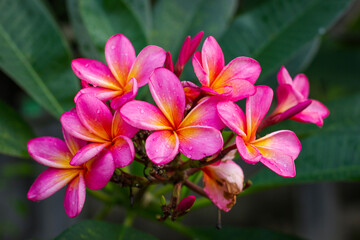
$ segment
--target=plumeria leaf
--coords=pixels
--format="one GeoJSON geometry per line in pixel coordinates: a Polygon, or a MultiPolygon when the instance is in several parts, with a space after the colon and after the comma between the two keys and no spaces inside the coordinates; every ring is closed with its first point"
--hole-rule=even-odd
{"type": "Polygon", "coordinates": [[[195,234],[196,239],[203,240],[221,239],[234,240],[241,238],[241,239],[254,240],[260,239],[275,240],[300,240],[301,238],[294,236],[281,233],[273,231],[257,228],[244,228],[228,227],[224,227],[220,230],[213,227],[203,227],[201,228],[192,228],[195,234]]]}
{"type": "Polygon", "coordinates": [[[308,0],[302,1],[290,0],[271,0],[238,17],[234,21],[226,32],[219,41],[223,49],[225,55],[230,59],[239,56],[246,56],[254,58],[261,63],[262,69],[261,78],[263,79],[271,73],[277,71],[283,63],[291,59],[294,55],[318,36],[323,34],[341,15],[347,8],[352,1],[350,0],[345,1],[331,0],[327,1],[319,0],[308,0]]]}
{"type": "Polygon", "coordinates": [[[65,111],[73,107],[73,98],[78,87],[78,82],[75,77],[70,68],[71,55],[70,50],[54,21],[51,15],[41,1],[37,0],[24,1],[18,0],[5,0],[0,2],[0,65],[1,69],[42,106],[53,115],[58,117],[65,111]]]}
{"type": "Polygon", "coordinates": [[[221,35],[229,20],[233,15],[236,8],[236,1],[232,0],[219,1],[215,0],[177,0],[173,1],[163,0],[158,0],[155,6],[153,16],[154,16],[153,29],[151,37],[151,43],[162,46],[167,51],[169,51],[176,56],[186,36],[189,35],[193,36],[203,30],[205,33],[216,37],[221,35]]]}
{"type": "Polygon", "coordinates": [[[258,190],[264,188],[274,187],[282,185],[303,183],[325,181],[358,181],[360,178],[360,164],[358,160],[360,157],[360,128],[358,122],[360,116],[360,112],[357,107],[360,103],[360,94],[350,97],[327,104],[330,110],[330,114],[329,118],[325,120],[325,123],[322,129],[312,128],[317,130],[302,133],[303,138],[301,138],[302,148],[300,155],[295,161],[297,176],[291,180],[280,177],[266,169],[262,169],[252,180],[254,185],[248,189],[249,192],[258,190]]]}
{"type": "Polygon", "coordinates": [[[0,101],[0,153],[18,157],[28,157],[26,145],[29,140],[34,137],[34,134],[28,123],[25,122],[21,116],[14,111],[11,107],[0,101]]]}
{"type": "Polygon", "coordinates": [[[153,236],[149,234],[142,232],[130,227],[127,227],[113,223],[103,221],[91,220],[84,220],[75,224],[66,230],[57,237],[56,236],[55,240],[69,240],[76,239],[101,240],[105,239],[134,240],[140,239],[147,240],[153,240],[158,239],[153,236]]]}
{"type": "Polygon", "coordinates": [[[137,53],[147,44],[145,31],[141,23],[143,21],[139,17],[140,14],[132,9],[135,3],[129,4],[123,0],[114,1],[106,0],[103,1],[99,0],[79,0],[79,12],[91,39],[95,46],[100,56],[102,56],[102,60],[104,60],[104,48],[107,41],[110,37],[116,34],[121,33],[128,37],[135,49],[137,53]]]}

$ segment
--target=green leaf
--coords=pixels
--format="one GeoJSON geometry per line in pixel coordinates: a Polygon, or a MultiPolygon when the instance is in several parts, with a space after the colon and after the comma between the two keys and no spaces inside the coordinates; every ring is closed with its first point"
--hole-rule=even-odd
{"type": "Polygon", "coordinates": [[[176,56],[184,40],[187,35],[194,35],[201,31],[204,31],[206,35],[220,36],[226,27],[227,23],[234,13],[236,9],[236,1],[232,0],[219,1],[215,0],[175,0],[171,1],[165,0],[159,0],[155,6],[153,15],[154,17],[154,26],[151,37],[151,43],[163,47],[166,51],[170,51],[173,55],[173,57],[176,56]]]}
{"type": "Polygon", "coordinates": [[[247,56],[256,59],[262,67],[261,79],[263,79],[273,72],[279,70],[280,66],[293,57],[304,46],[326,31],[341,15],[347,8],[352,1],[350,0],[330,0],[326,1],[320,0],[305,0],[301,1],[293,0],[271,0],[238,17],[228,29],[219,42],[223,49],[225,56],[230,60],[238,56],[247,56]]]}
{"type": "Polygon", "coordinates": [[[0,2],[0,68],[7,74],[34,99],[42,106],[53,115],[58,117],[65,111],[70,109],[74,105],[73,100],[78,86],[78,82],[72,72],[70,65],[72,57],[69,48],[52,17],[41,1],[37,0],[22,1],[20,0],[4,0],[0,2]]]}
{"type": "Polygon", "coordinates": [[[126,227],[113,223],[101,221],[93,220],[86,220],[79,222],[69,228],[59,235],[55,240],[72,240],[70,239],[79,240],[96,240],[113,239],[136,240],[140,239],[147,240],[151,240],[158,239],[148,234],[142,232],[130,227],[126,227]],[[122,234],[122,236],[119,235],[122,234]]]}
{"type": "Polygon", "coordinates": [[[123,0],[114,1],[110,0],[80,0],[79,5],[79,12],[89,34],[91,39],[95,46],[100,56],[102,56],[102,60],[104,60],[104,48],[107,41],[113,35],[120,33],[124,34],[132,43],[137,52],[144,48],[147,42],[144,28],[141,24],[138,12],[134,12],[131,5],[123,0]]]}
{"type": "Polygon", "coordinates": [[[224,227],[219,230],[214,227],[204,227],[202,228],[192,228],[192,229],[196,235],[194,239],[201,240],[221,239],[232,240],[244,239],[249,240],[257,240],[261,239],[272,240],[300,240],[301,238],[294,236],[289,235],[268,230],[256,228],[246,228],[224,227]]]}
{"type": "Polygon", "coordinates": [[[248,192],[256,191],[265,188],[274,187],[282,185],[303,183],[325,181],[356,181],[360,180],[360,146],[360,125],[359,127],[360,109],[357,107],[360,103],[360,94],[340,100],[337,100],[327,105],[330,111],[330,116],[325,121],[323,128],[314,130],[303,135],[308,137],[301,139],[302,150],[298,158],[295,162],[297,174],[295,178],[284,178],[277,175],[269,170],[264,168],[252,179],[253,185],[248,190],[248,192]]]}
{"type": "Polygon", "coordinates": [[[67,9],[72,27],[74,31],[74,36],[75,34],[77,45],[78,43],[79,50],[83,57],[94,59],[100,59],[101,55],[97,50],[95,46],[90,37],[89,33],[86,28],[80,14],[79,9],[79,1],[77,0],[67,0],[67,9]]]}
{"type": "Polygon", "coordinates": [[[18,114],[10,107],[4,103],[5,102],[0,101],[0,153],[18,157],[29,157],[26,146],[29,140],[34,137],[33,131],[29,125],[24,121],[22,117],[18,114]]]}

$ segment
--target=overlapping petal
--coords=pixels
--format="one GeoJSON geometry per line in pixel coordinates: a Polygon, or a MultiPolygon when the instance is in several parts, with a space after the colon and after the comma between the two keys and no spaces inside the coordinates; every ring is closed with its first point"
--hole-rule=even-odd
{"type": "Polygon", "coordinates": [[[217,104],[219,101],[219,99],[214,97],[210,97],[200,102],[199,103],[195,108],[190,111],[181,123],[179,127],[180,128],[182,128],[192,126],[206,126],[213,127],[217,129],[221,129],[225,127],[225,126],[219,117],[217,113],[217,109],[216,108],[217,104]]]}
{"type": "Polygon", "coordinates": [[[323,119],[327,117],[329,115],[329,111],[325,105],[324,105],[320,102],[316,100],[311,100],[311,104],[302,111],[291,118],[293,120],[299,121],[302,122],[309,122],[314,123],[320,127],[323,125],[323,119]]]}
{"type": "Polygon", "coordinates": [[[122,118],[128,123],[134,127],[147,130],[161,130],[172,129],[171,125],[167,119],[159,109],[153,105],[149,103],[141,101],[134,100],[125,104],[120,111],[122,118]]]}
{"type": "Polygon", "coordinates": [[[81,173],[69,183],[66,190],[65,195],[64,205],[65,211],[68,216],[72,218],[77,216],[81,211],[84,205],[86,194],[86,189],[84,177],[82,173],[81,173]]]}
{"type": "Polygon", "coordinates": [[[79,150],[87,144],[87,142],[83,140],[76,138],[71,135],[63,128],[62,130],[65,142],[68,148],[72,155],[75,155],[78,150],[79,150]]]}
{"type": "Polygon", "coordinates": [[[224,102],[219,102],[217,105],[217,110],[221,119],[225,124],[227,126],[232,130],[238,135],[242,137],[246,137],[246,122],[245,115],[240,107],[234,103],[230,101],[222,101],[224,102]]]}
{"type": "Polygon", "coordinates": [[[309,94],[309,82],[307,78],[304,74],[299,74],[294,78],[293,85],[294,89],[296,89],[305,99],[308,98],[309,94]]]}
{"type": "Polygon", "coordinates": [[[108,67],[104,64],[96,60],[79,58],[72,61],[71,66],[74,72],[78,78],[88,83],[98,87],[106,88],[115,90],[119,90],[120,86],[119,82],[115,79],[112,73],[108,67]]]}
{"type": "Polygon", "coordinates": [[[144,48],[138,55],[129,73],[128,79],[133,78],[137,79],[138,87],[144,86],[147,82],[148,83],[150,75],[153,71],[155,69],[163,66],[164,63],[166,58],[166,54],[164,50],[162,48],[155,46],[150,45],[144,48]]]}
{"type": "Polygon", "coordinates": [[[135,135],[138,130],[138,129],[130,125],[121,117],[120,110],[116,110],[114,114],[112,124],[112,137],[115,138],[118,136],[123,135],[128,137],[131,138],[135,135]]]}
{"type": "Polygon", "coordinates": [[[260,161],[261,157],[261,153],[250,143],[249,142],[245,142],[243,138],[239,136],[236,136],[236,145],[239,153],[243,160],[248,163],[253,164],[254,164],[260,161]]]}
{"type": "Polygon", "coordinates": [[[137,82],[135,78],[131,78],[123,90],[124,95],[118,95],[117,97],[113,98],[111,102],[110,103],[111,108],[114,109],[118,109],[126,103],[134,99],[138,91],[138,87],[137,82]]]}
{"type": "Polygon", "coordinates": [[[201,52],[202,66],[204,70],[207,74],[209,79],[209,84],[211,85],[223,69],[225,64],[224,57],[223,53],[219,45],[215,39],[211,36],[210,36],[205,39],[201,52]]]}
{"type": "Polygon", "coordinates": [[[114,173],[115,167],[112,153],[108,150],[101,151],[103,152],[88,162],[86,164],[87,171],[85,173],[85,179],[86,185],[89,189],[94,190],[98,190],[104,187],[109,181],[114,173]]]}
{"type": "Polygon", "coordinates": [[[110,38],[107,42],[105,46],[105,55],[106,61],[112,73],[122,87],[126,86],[128,79],[128,75],[133,64],[136,58],[136,56],[134,48],[130,41],[124,35],[120,34],[116,34],[110,38]]]}
{"type": "Polygon", "coordinates": [[[52,195],[63,187],[67,184],[79,174],[79,169],[61,169],[49,168],[40,174],[32,185],[27,195],[27,198],[34,201],[39,201],[44,199],[52,195]]]}
{"type": "Polygon", "coordinates": [[[190,126],[192,127],[187,127],[177,130],[177,132],[180,144],[179,147],[180,152],[189,158],[198,160],[216,153],[222,148],[223,144],[223,140],[220,131],[214,128],[205,126],[190,126]]]}
{"type": "Polygon", "coordinates": [[[123,167],[124,167],[130,164],[133,160],[135,155],[135,151],[134,146],[130,138],[129,138],[125,136],[119,136],[114,142],[112,146],[109,149],[111,152],[114,158],[115,166],[116,168],[123,167]]]}
{"type": "Polygon", "coordinates": [[[149,83],[149,88],[155,102],[165,116],[174,128],[178,127],[182,119],[184,113],[185,107],[185,94],[181,83],[174,73],[164,68],[159,68],[154,70],[153,74],[151,75],[149,83]]]}
{"type": "Polygon", "coordinates": [[[77,152],[73,157],[70,162],[71,165],[74,166],[79,166],[88,161],[94,157],[102,151],[112,143],[110,142],[106,142],[104,143],[90,143],[85,146],[78,151],[77,152]]]}
{"type": "Polygon", "coordinates": [[[232,101],[237,101],[244,98],[254,95],[256,91],[256,89],[254,85],[248,81],[239,79],[234,79],[232,80],[227,82],[222,85],[221,85],[216,88],[214,88],[216,92],[221,93],[222,96],[232,101]]]}
{"type": "Polygon", "coordinates": [[[32,158],[38,162],[46,166],[54,168],[73,168],[69,164],[70,159],[71,161],[72,156],[65,143],[65,142],[57,138],[51,137],[40,137],[33,139],[28,142],[27,147],[29,153],[32,158]]]}
{"type": "Polygon", "coordinates": [[[157,131],[152,133],[147,139],[145,145],[146,152],[150,160],[156,164],[165,164],[173,160],[179,151],[179,140],[177,134],[173,131],[164,130],[162,131],[157,131]]]}
{"type": "Polygon", "coordinates": [[[106,88],[98,87],[87,87],[82,89],[75,95],[74,100],[75,104],[81,95],[83,95],[87,94],[97,98],[102,101],[107,101],[120,95],[123,93],[123,90],[119,89],[120,90],[114,90],[106,88]]]}
{"type": "Polygon", "coordinates": [[[281,84],[290,84],[291,86],[292,82],[292,79],[286,68],[283,65],[277,75],[278,83],[281,84]]]}
{"type": "Polygon", "coordinates": [[[208,74],[204,69],[202,65],[201,53],[198,50],[194,55],[192,59],[192,63],[193,65],[194,71],[198,79],[203,86],[209,86],[210,84],[210,82],[208,74]]]}
{"type": "Polygon", "coordinates": [[[92,96],[88,95],[83,95],[78,98],[77,102],[76,107],[77,114],[81,122],[89,131],[106,140],[110,140],[111,136],[112,114],[110,110],[103,102],[96,98],[92,96]]]}

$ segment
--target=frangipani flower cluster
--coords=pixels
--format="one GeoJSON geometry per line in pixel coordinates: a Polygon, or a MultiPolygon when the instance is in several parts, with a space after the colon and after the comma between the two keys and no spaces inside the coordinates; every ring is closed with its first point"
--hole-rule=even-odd
{"type": "Polygon", "coordinates": [[[109,182],[119,183],[121,187],[136,187],[145,189],[148,185],[162,183],[171,183],[175,185],[169,205],[164,199],[161,208],[164,216],[158,218],[163,221],[169,216],[174,220],[188,212],[196,199],[193,195],[186,197],[179,203],[181,189],[184,185],[197,193],[207,197],[221,210],[229,211],[236,202],[236,198],[244,189],[244,174],[234,157],[237,151],[245,162],[252,164],[260,162],[277,174],[286,177],[295,177],[295,160],[300,153],[301,143],[294,133],[288,130],[280,130],[261,137],[260,132],[263,128],[288,118],[304,122],[311,122],[321,126],[329,112],[324,105],[315,100],[308,99],[309,83],[305,75],[297,75],[293,82],[283,66],[278,75],[279,85],[277,92],[278,107],[265,119],[273,98],[273,90],[266,86],[254,86],[261,72],[260,64],[256,60],[246,57],[237,57],[225,65],[224,55],[217,41],[211,36],[206,38],[200,51],[196,51],[203,36],[203,31],[193,38],[186,37],[174,68],[171,53],[157,46],[147,46],[137,56],[131,42],[122,34],[113,35],[107,42],[105,48],[106,65],[96,60],[88,59],[74,59],[71,65],[76,75],[80,78],[83,87],[74,98],[77,107],[61,115],[61,120],[65,141],[51,137],[39,137],[28,142],[28,150],[31,156],[40,163],[49,167],[35,181],[28,192],[28,199],[38,201],[46,198],[68,184],[65,196],[65,210],[69,217],[78,216],[84,204],[86,187],[93,190],[99,190],[109,182]],[[201,86],[189,81],[179,81],[185,64],[191,59],[195,74],[201,86]],[[139,88],[147,84],[156,105],[135,99],[139,88]],[[144,170],[144,176],[135,175],[126,168],[134,160],[144,165],[144,170]],[[188,177],[200,170],[203,174],[203,188],[189,182],[188,177]],[[236,103],[243,98],[246,102],[246,109],[245,113],[236,103]],[[233,132],[226,140],[222,134],[226,126],[233,132]],[[145,171],[150,166],[148,176],[145,171]]]}

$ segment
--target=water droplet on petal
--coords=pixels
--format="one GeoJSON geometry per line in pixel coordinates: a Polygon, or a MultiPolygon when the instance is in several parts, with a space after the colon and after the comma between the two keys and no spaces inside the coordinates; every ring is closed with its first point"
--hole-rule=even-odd
{"type": "Polygon", "coordinates": [[[111,49],[115,49],[115,45],[113,45],[112,44],[111,49]]]}
{"type": "Polygon", "coordinates": [[[191,151],[191,150],[194,148],[190,146],[190,147],[187,149],[191,151]]]}
{"type": "Polygon", "coordinates": [[[90,64],[85,64],[86,69],[89,65],[90,64]]]}
{"type": "Polygon", "coordinates": [[[144,110],[142,109],[140,109],[140,113],[143,114],[144,112],[144,110]]]}
{"type": "Polygon", "coordinates": [[[188,158],[191,159],[192,157],[191,153],[190,155],[189,153],[188,158]]]}

